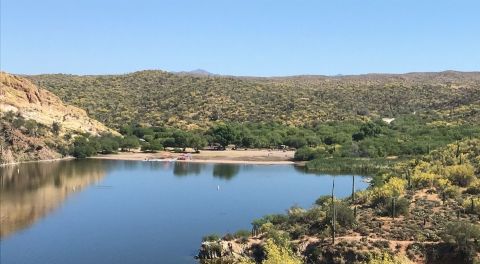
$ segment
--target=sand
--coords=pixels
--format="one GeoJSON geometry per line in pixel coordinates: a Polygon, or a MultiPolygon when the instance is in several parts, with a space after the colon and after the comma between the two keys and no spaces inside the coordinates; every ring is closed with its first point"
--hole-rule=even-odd
{"type": "MultiPolygon", "coordinates": [[[[203,150],[198,153],[191,153],[191,159],[187,160],[177,160],[177,162],[217,163],[226,163],[249,164],[293,164],[294,151],[271,150],[261,149],[251,149],[247,150],[231,150],[219,151],[203,150]]],[[[117,154],[99,155],[91,158],[96,159],[125,160],[162,160],[160,159],[170,160],[175,159],[182,155],[181,153],[174,153],[163,151],[155,153],[129,152],[121,152],[117,154]]]]}

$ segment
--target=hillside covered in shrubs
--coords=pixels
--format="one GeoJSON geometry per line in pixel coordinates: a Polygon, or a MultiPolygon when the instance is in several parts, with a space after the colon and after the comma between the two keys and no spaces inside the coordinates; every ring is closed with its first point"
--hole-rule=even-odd
{"type": "Polygon", "coordinates": [[[154,126],[170,126],[189,129],[208,128],[214,121],[235,122],[275,122],[283,125],[304,126],[314,126],[325,121],[358,120],[387,117],[395,118],[400,115],[425,112],[431,115],[439,115],[448,120],[479,120],[480,104],[480,73],[445,72],[435,73],[416,73],[396,75],[372,74],[353,76],[299,76],[276,78],[233,77],[225,76],[204,76],[172,73],[161,71],[141,71],[130,74],[83,76],[56,74],[46,75],[25,76],[38,85],[54,93],[66,102],[84,109],[93,117],[111,127],[118,128],[125,124],[142,123],[154,126]]]}

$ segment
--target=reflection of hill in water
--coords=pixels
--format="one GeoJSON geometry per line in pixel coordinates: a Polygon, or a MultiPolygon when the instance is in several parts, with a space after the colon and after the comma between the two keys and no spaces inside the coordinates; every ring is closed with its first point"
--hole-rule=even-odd
{"type": "Polygon", "coordinates": [[[73,161],[46,162],[22,164],[17,166],[0,167],[0,177],[1,183],[0,187],[1,193],[0,208],[0,237],[4,237],[19,230],[27,227],[31,225],[36,221],[45,216],[60,205],[69,195],[97,182],[106,175],[106,166],[104,162],[93,160],[77,160],[73,161]]]}

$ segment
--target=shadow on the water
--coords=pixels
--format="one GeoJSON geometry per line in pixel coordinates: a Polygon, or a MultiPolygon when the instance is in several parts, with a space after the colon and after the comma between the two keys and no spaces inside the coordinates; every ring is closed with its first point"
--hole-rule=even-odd
{"type": "Polygon", "coordinates": [[[97,183],[105,176],[109,165],[103,161],[93,160],[75,160],[71,161],[39,162],[0,167],[0,191],[1,195],[0,204],[1,209],[0,214],[0,237],[4,237],[17,231],[26,228],[51,212],[64,202],[72,193],[79,191],[90,185],[97,183]]]}

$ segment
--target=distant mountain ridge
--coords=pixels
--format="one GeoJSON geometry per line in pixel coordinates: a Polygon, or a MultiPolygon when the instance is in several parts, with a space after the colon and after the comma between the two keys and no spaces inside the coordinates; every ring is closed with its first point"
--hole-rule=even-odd
{"type": "Polygon", "coordinates": [[[202,69],[195,69],[197,70],[187,71],[173,72],[171,73],[183,75],[202,76],[220,76],[220,75],[212,73],[202,69]]]}

